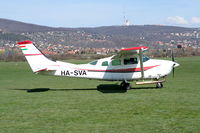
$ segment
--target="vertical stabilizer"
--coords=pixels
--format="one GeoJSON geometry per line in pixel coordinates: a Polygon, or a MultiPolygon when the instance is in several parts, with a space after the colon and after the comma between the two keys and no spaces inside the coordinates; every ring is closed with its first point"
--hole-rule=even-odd
{"type": "Polygon", "coordinates": [[[40,50],[38,50],[35,46],[32,41],[27,40],[27,41],[18,42],[17,44],[18,44],[21,49],[33,72],[36,72],[47,68],[48,65],[54,65],[55,63],[55,62],[50,60],[41,53],[40,50]]]}

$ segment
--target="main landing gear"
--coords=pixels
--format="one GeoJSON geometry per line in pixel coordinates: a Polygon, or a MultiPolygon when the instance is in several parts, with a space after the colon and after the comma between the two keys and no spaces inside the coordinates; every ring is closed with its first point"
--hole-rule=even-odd
{"type": "Polygon", "coordinates": [[[125,90],[127,90],[131,89],[131,87],[130,83],[126,82],[128,81],[123,81],[120,85],[121,88],[125,90]]]}

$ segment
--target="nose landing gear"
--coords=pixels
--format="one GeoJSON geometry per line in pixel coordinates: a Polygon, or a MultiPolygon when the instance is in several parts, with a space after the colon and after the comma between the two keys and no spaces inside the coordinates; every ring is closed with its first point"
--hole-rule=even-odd
{"type": "Polygon", "coordinates": [[[163,86],[162,82],[160,82],[156,84],[156,88],[163,88],[163,86]]]}

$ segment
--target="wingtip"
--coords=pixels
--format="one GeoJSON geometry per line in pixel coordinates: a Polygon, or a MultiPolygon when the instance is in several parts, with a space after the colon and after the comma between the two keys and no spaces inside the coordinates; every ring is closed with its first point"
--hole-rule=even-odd
{"type": "Polygon", "coordinates": [[[32,44],[33,42],[29,40],[25,40],[27,41],[17,42],[18,45],[27,44],[32,44]]]}

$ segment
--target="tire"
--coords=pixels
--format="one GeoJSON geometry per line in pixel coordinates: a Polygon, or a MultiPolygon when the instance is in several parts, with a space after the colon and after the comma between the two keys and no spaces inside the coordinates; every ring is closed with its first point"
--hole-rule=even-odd
{"type": "Polygon", "coordinates": [[[163,84],[161,83],[157,83],[156,86],[156,88],[163,88],[163,84]]]}
{"type": "Polygon", "coordinates": [[[120,85],[121,88],[125,90],[127,90],[131,89],[131,87],[130,83],[123,81],[120,85]]]}
{"type": "Polygon", "coordinates": [[[130,83],[126,83],[125,85],[125,89],[128,90],[132,89],[131,88],[131,87],[130,83]]]}

